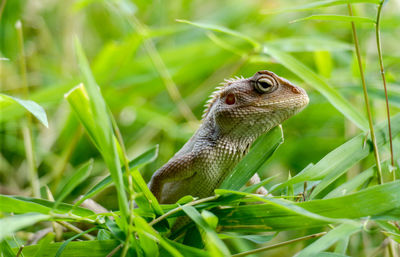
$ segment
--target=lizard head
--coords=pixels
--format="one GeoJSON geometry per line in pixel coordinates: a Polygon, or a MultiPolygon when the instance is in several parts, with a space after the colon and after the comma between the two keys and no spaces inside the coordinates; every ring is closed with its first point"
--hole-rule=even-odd
{"type": "Polygon", "coordinates": [[[300,111],[308,104],[309,99],[304,89],[297,86],[269,71],[264,71],[258,72],[249,78],[237,78],[233,80],[226,80],[226,83],[214,93],[204,114],[204,119],[213,119],[222,134],[241,137],[247,134],[256,137],[264,133],[300,111]]]}

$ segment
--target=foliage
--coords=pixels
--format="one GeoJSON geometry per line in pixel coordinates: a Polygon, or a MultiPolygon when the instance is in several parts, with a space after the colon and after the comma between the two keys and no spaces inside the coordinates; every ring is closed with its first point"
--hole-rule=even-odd
{"type": "Polygon", "coordinates": [[[2,1],[0,5],[0,143],[0,242],[1,256],[15,256],[21,249],[23,256],[230,256],[367,256],[379,254],[398,257],[400,237],[400,135],[400,51],[395,38],[400,38],[399,17],[395,0],[384,4],[377,0],[269,1],[134,1],[124,0],[102,1],[2,1]],[[260,138],[253,145],[249,153],[215,192],[215,196],[199,199],[188,196],[171,205],[160,205],[146,186],[151,174],[171,157],[190,137],[197,127],[207,97],[223,79],[238,75],[249,76],[261,69],[271,70],[306,89],[311,99],[309,106],[299,114],[260,138]],[[378,181],[356,57],[354,51],[350,22],[354,22],[359,34],[368,89],[371,98],[376,143],[380,151],[384,183],[378,181]],[[379,62],[384,60],[392,127],[394,166],[390,161],[388,122],[385,115],[385,96],[380,77],[379,62]],[[375,42],[374,24],[382,8],[380,30],[383,43],[383,60],[379,59],[375,42]],[[246,187],[245,183],[256,171],[265,179],[255,186],[246,187]],[[188,223],[178,230],[171,229],[175,219],[187,215],[188,223]],[[263,185],[272,193],[267,196],[256,195],[254,190],[263,185]],[[356,12],[354,16],[347,15],[347,3],[351,3],[356,12]],[[104,207],[94,210],[91,198],[104,207]]]}

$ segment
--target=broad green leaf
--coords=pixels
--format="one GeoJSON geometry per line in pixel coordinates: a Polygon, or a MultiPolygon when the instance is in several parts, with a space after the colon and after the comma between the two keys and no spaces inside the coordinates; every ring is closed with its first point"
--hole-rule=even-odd
{"type": "MultiPolygon", "coordinates": [[[[269,198],[270,203],[233,206],[228,207],[225,203],[223,209],[218,208],[212,211],[219,219],[219,225],[222,230],[231,231],[247,231],[251,232],[258,231],[270,231],[293,230],[322,226],[332,222],[330,221],[322,221],[326,218],[339,219],[358,219],[363,217],[384,215],[391,210],[398,210],[400,207],[400,180],[393,182],[371,187],[345,196],[321,200],[315,200],[299,203],[291,203],[285,200],[286,206],[281,204],[282,201],[273,203],[269,198]],[[299,212],[294,209],[288,209],[292,204],[301,208],[299,212]],[[306,210],[306,212],[301,211],[306,210]]],[[[379,217],[383,219],[386,217],[379,217]]]]}
{"type": "Polygon", "coordinates": [[[44,126],[48,128],[48,123],[47,116],[45,111],[40,105],[33,101],[29,100],[23,100],[16,97],[15,97],[0,93],[0,107],[1,112],[0,113],[0,117],[4,116],[3,115],[2,112],[8,112],[13,111],[7,108],[14,104],[18,104],[24,108],[39,120],[44,126]]]}
{"type": "MultiPolygon", "coordinates": [[[[129,162],[129,168],[132,169],[145,165],[153,161],[157,158],[158,152],[158,145],[156,145],[140,155],[136,158],[129,162]]],[[[112,179],[110,175],[109,175],[102,180],[90,189],[80,200],[75,203],[75,206],[77,206],[87,199],[92,197],[100,192],[112,184],[112,179]]],[[[124,170],[125,174],[126,170],[124,170]]]]}
{"type": "Polygon", "coordinates": [[[226,178],[221,184],[220,188],[226,189],[239,190],[243,186],[272,155],[276,150],[283,142],[283,133],[282,128],[279,126],[273,129],[266,134],[260,137],[254,144],[250,151],[236,166],[230,174],[226,178]]]}
{"type": "Polygon", "coordinates": [[[319,15],[313,15],[303,18],[292,21],[291,23],[309,20],[319,20],[338,21],[350,22],[359,23],[375,23],[375,20],[370,18],[364,17],[353,16],[339,15],[329,15],[321,14],[319,15]]]}
{"type": "Polygon", "coordinates": [[[0,219],[0,227],[2,228],[0,231],[0,241],[2,241],[5,237],[10,235],[15,232],[21,229],[32,225],[36,223],[42,221],[47,220],[52,216],[38,213],[26,213],[24,214],[11,216],[0,219]]]}
{"type": "Polygon", "coordinates": [[[87,91],[88,96],[95,126],[91,132],[96,140],[97,142],[97,146],[110,172],[116,187],[121,215],[124,219],[129,216],[128,202],[124,188],[121,167],[116,144],[114,137],[110,118],[108,116],[108,109],[104,100],[101,94],[100,89],[95,80],[90,69],[90,67],[85,55],[82,47],[77,37],[75,40],[75,48],[78,60],[79,67],[85,81],[84,85],[87,91]]]}
{"type": "Polygon", "coordinates": [[[366,131],[368,127],[367,120],[341,95],[321,77],[300,61],[289,54],[279,50],[278,49],[267,44],[263,49],[263,53],[271,56],[275,59],[285,67],[291,71],[299,77],[305,82],[321,93],[330,103],[346,117],[357,125],[362,130],[366,131]]]}
{"type": "Polygon", "coordinates": [[[381,0],[323,0],[321,1],[315,1],[307,3],[297,6],[286,8],[264,10],[262,12],[266,14],[270,14],[274,13],[275,14],[285,12],[291,12],[302,11],[313,10],[317,8],[329,7],[332,6],[343,5],[349,3],[364,3],[379,4],[381,0]]]}
{"type": "MultiPolygon", "coordinates": [[[[327,178],[324,182],[319,184],[312,193],[311,197],[315,196],[324,189],[328,185],[335,180],[349,168],[359,161],[368,156],[373,149],[369,142],[365,143],[366,135],[362,133],[338,147],[329,153],[317,163],[311,167],[305,169],[289,180],[285,181],[285,182],[274,187],[272,191],[284,187],[288,185],[306,181],[312,181],[327,178]]],[[[383,122],[375,126],[377,145],[380,147],[389,141],[388,135],[387,122],[383,122]]],[[[394,137],[400,133],[400,113],[391,118],[392,122],[392,136],[394,137]]]]}
{"type": "MultiPolygon", "coordinates": [[[[118,240],[103,240],[101,241],[96,240],[92,241],[74,241],[69,243],[64,250],[62,256],[65,257],[88,257],[86,256],[95,257],[102,257],[106,256],[114,249],[120,244],[118,240]]],[[[49,244],[47,248],[42,253],[41,257],[54,257],[57,251],[63,243],[59,242],[60,243],[55,243],[49,244]]],[[[30,246],[25,246],[22,253],[26,256],[33,256],[40,246],[36,245],[32,245],[30,246]]],[[[13,252],[17,254],[18,249],[13,248],[13,252]]],[[[117,254],[113,256],[118,256],[118,251],[117,254]]]]}
{"type": "Polygon", "coordinates": [[[347,237],[361,230],[362,228],[361,226],[353,224],[342,224],[330,231],[325,235],[305,248],[296,255],[296,257],[304,257],[313,256],[324,250],[328,248],[339,240],[339,239],[347,237]]]}
{"type": "Polygon", "coordinates": [[[354,223],[350,220],[340,219],[334,219],[317,214],[301,207],[293,203],[293,202],[281,199],[276,199],[268,197],[265,198],[260,196],[248,193],[228,190],[222,189],[216,189],[216,193],[220,195],[230,193],[234,194],[247,196],[248,198],[252,198],[256,201],[258,201],[270,204],[275,207],[283,211],[297,214],[301,216],[316,220],[324,221],[330,223],[336,223],[340,222],[349,223],[354,223]]]}
{"type": "Polygon", "coordinates": [[[12,213],[22,213],[35,212],[43,214],[48,214],[51,212],[55,213],[62,214],[70,213],[77,216],[84,217],[95,215],[93,211],[80,207],[76,207],[68,204],[61,203],[54,209],[55,204],[56,203],[42,199],[37,199],[28,197],[14,196],[10,196],[0,195],[0,211],[5,212],[12,213]]]}
{"type": "Polygon", "coordinates": [[[205,244],[210,253],[211,256],[230,256],[230,255],[229,251],[224,243],[218,237],[216,233],[208,224],[201,215],[193,206],[185,205],[183,206],[182,207],[183,211],[195,222],[197,226],[203,230],[205,234],[204,237],[205,244]]]}
{"type": "Polygon", "coordinates": [[[72,191],[73,189],[84,181],[85,181],[87,177],[88,177],[93,166],[93,159],[90,159],[89,161],[84,164],[70,177],[68,181],[61,190],[59,194],[57,194],[56,199],[57,199],[54,205],[55,209],[57,207],[59,203],[65,199],[72,191]]]}

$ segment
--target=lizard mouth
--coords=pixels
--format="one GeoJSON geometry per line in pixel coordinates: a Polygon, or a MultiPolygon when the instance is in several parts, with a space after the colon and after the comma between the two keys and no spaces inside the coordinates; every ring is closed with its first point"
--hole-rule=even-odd
{"type": "Polygon", "coordinates": [[[302,94],[301,96],[294,97],[282,99],[278,99],[274,100],[269,99],[267,102],[261,103],[254,105],[256,107],[266,107],[275,106],[284,105],[288,108],[300,108],[304,107],[309,103],[309,99],[307,95],[306,94],[302,94]]]}

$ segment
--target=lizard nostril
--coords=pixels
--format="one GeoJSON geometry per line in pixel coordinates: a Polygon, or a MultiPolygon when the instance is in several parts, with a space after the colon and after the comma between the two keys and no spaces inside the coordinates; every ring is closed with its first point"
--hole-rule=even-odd
{"type": "Polygon", "coordinates": [[[292,92],[298,94],[302,92],[296,87],[292,87],[292,92]]]}
{"type": "Polygon", "coordinates": [[[235,100],[235,95],[231,93],[227,95],[225,101],[226,104],[231,105],[235,104],[236,98],[235,100]]]}

